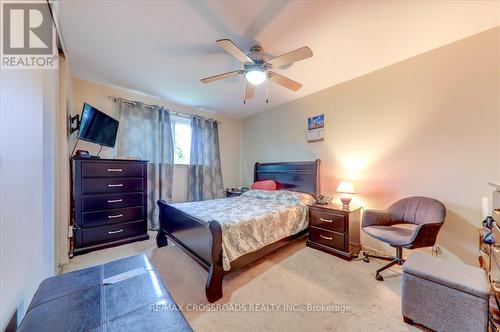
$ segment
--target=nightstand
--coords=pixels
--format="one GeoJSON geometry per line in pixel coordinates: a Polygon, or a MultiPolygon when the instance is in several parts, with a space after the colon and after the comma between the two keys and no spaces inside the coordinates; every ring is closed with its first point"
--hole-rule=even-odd
{"type": "Polygon", "coordinates": [[[309,206],[309,237],[307,241],[307,246],[332,254],[347,260],[351,260],[357,256],[361,248],[360,243],[360,217],[361,207],[354,207],[344,208],[340,205],[331,204],[323,205],[316,204],[309,206]]]}
{"type": "Polygon", "coordinates": [[[240,191],[237,191],[227,190],[226,188],[225,193],[226,197],[234,197],[239,196],[244,192],[240,191]]]}

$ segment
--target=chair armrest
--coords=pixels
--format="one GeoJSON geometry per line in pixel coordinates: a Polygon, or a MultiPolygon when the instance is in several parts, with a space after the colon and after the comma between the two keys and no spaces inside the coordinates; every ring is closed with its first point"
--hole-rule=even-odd
{"type": "Polygon", "coordinates": [[[364,227],[376,225],[389,225],[391,224],[391,220],[390,215],[386,210],[365,210],[362,220],[362,227],[364,227]]]}
{"type": "Polygon", "coordinates": [[[443,224],[443,222],[436,222],[434,223],[427,223],[418,225],[411,237],[410,246],[407,248],[412,248],[429,247],[434,245],[436,241],[439,231],[443,224]]]}

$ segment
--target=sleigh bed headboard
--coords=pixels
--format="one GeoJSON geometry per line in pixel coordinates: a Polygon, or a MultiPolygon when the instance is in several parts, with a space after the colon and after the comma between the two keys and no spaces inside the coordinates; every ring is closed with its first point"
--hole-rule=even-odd
{"type": "Polygon", "coordinates": [[[288,190],[307,193],[313,195],[316,199],[320,193],[320,183],[321,161],[318,159],[314,161],[292,162],[255,163],[254,170],[254,182],[265,180],[273,180],[280,183],[288,190]]]}

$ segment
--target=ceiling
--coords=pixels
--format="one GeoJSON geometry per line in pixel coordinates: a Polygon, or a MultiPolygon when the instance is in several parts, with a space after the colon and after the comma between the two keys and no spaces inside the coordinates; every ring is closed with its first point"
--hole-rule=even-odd
{"type": "Polygon", "coordinates": [[[242,118],[288,102],[449,43],[500,25],[500,1],[245,1],[84,1],[66,0],[58,3],[59,26],[72,73],[77,77],[134,90],[193,107],[215,111],[236,118],[242,118]],[[304,46],[310,46],[314,56],[285,68],[280,68],[275,71],[304,84],[299,92],[292,92],[280,86],[270,84],[269,93],[270,104],[265,104],[265,83],[257,87],[255,98],[242,104],[243,78],[239,77],[209,84],[201,84],[200,78],[239,69],[242,65],[216,45],[215,40],[228,37],[247,52],[252,45],[259,44],[270,58],[304,46]]]}

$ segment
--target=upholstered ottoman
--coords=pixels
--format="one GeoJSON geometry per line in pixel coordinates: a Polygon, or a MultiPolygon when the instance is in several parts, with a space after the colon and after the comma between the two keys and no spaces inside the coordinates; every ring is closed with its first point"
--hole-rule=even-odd
{"type": "Polygon", "coordinates": [[[485,271],[479,268],[445,260],[418,252],[411,255],[403,266],[402,289],[402,312],[404,321],[410,324],[414,322],[437,331],[487,331],[488,314],[489,285],[485,271]]]}
{"type": "Polygon", "coordinates": [[[51,277],[42,282],[35,294],[24,318],[19,327],[18,332],[42,332],[103,331],[110,332],[133,331],[144,332],[151,331],[174,332],[191,332],[191,328],[181,312],[177,310],[175,302],[159,277],[155,268],[149,259],[144,255],[129,257],[92,267],[51,277]]]}

